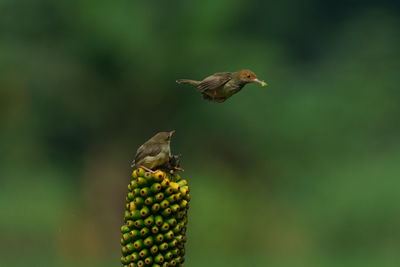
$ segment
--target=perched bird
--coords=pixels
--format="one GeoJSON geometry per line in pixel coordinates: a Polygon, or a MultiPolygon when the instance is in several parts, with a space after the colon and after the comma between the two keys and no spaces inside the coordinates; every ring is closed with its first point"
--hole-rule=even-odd
{"type": "Polygon", "coordinates": [[[151,169],[164,165],[169,162],[171,156],[170,147],[170,142],[171,138],[175,131],[168,132],[160,132],[155,135],[138,148],[134,161],[132,163],[131,167],[141,167],[150,172],[155,172],[151,169]]]}
{"type": "Polygon", "coordinates": [[[226,72],[216,73],[200,81],[185,79],[179,79],[175,81],[179,84],[189,84],[195,86],[203,96],[203,98],[207,100],[216,102],[221,103],[225,101],[234,94],[240,91],[247,83],[251,83],[255,82],[261,84],[263,87],[267,85],[264,81],[259,80],[253,72],[249,70],[242,70],[235,72],[226,72]]]}

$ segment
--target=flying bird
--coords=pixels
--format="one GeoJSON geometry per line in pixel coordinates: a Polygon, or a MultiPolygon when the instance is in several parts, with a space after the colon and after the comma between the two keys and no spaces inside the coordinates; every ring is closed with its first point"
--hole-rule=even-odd
{"type": "Polygon", "coordinates": [[[234,72],[226,72],[216,73],[212,75],[207,77],[200,81],[187,79],[179,79],[175,81],[179,84],[189,84],[195,86],[202,95],[204,99],[209,101],[221,103],[225,101],[230,97],[240,91],[246,84],[251,83],[258,83],[263,87],[267,85],[264,81],[259,80],[254,72],[245,69],[234,72]]]}
{"type": "Polygon", "coordinates": [[[134,161],[132,163],[131,167],[141,167],[148,171],[155,172],[152,170],[158,167],[162,166],[169,162],[171,156],[170,147],[170,142],[171,138],[175,131],[168,132],[160,132],[155,135],[138,148],[134,161]]]}

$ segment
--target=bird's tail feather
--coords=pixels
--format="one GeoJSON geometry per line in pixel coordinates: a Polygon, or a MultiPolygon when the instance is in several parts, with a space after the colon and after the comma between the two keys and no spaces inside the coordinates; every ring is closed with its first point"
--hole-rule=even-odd
{"type": "Polygon", "coordinates": [[[196,86],[200,84],[200,81],[193,80],[187,79],[179,79],[175,81],[179,84],[188,84],[196,86]]]}

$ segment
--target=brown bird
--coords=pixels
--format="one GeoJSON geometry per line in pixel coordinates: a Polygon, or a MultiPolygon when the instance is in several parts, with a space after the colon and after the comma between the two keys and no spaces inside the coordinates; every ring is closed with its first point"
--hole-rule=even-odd
{"type": "Polygon", "coordinates": [[[171,156],[170,147],[170,142],[171,138],[175,131],[168,132],[160,132],[155,135],[138,148],[134,161],[132,163],[131,167],[141,167],[148,171],[153,172],[154,168],[164,165],[169,161],[171,156]]]}
{"type": "Polygon", "coordinates": [[[221,103],[225,101],[230,97],[241,90],[247,83],[251,83],[255,82],[261,84],[262,87],[267,85],[264,81],[258,80],[256,74],[249,70],[241,70],[236,72],[226,72],[216,73],[203,79],[201,81],[185,79],[178,79],[176,82],[179,84],[183,83],[192,85],[196,87],[206,100],[221,103]]]}

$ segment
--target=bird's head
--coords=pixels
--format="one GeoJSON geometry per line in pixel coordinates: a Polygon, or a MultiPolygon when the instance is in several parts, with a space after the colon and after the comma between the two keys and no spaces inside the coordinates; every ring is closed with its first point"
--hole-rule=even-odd
{"type": "Polygon", "coordinates": [[[161,142],[167,142],[169,143],[173,134],[175,133],[175,130],[168,132],[160,132],[158,133],[153,137],[156,141],[161,142]]]}
{"type": "Polygon", "coordinates": [[[254,83],[252,82],[258,83],[263,87],[267,85],[264,81],[259,80],[254,72],[244,69],[246,70],[241,70],[237,72],[237,74],[240,80],[246,83],[254,83]]]}

